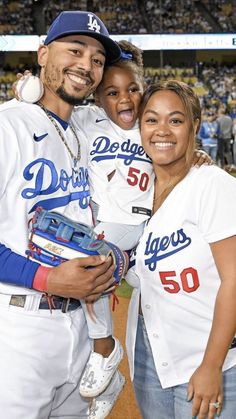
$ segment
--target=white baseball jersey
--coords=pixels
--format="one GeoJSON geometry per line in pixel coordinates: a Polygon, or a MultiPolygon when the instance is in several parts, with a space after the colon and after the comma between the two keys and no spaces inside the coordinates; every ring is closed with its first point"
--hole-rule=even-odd
{"type": "MultiPolygon", "coordinates": [[[[82,133],[79,133],[81,152],[81,158],[76,168],[71,157],[56,129],[43,110],[38,106],[12,100],[8,103],[0,106],[0,200],[1,204],[0,219],[0,242],[15,252],[24,256],[28,243],[28,222],[32,217],[33,213],[37,206],[41,206],[46,209],[60,212],[73,219],[92,225],[91,211],[89,205],[90,193],[89,189],[87,163],[87,147],[86,140],[82,133]]],[[[77,155],[77,143],[69,126],[65,131],[58,123],[64,137],[74,155],[77,155]]],[[[20,294],[35,293],[31,290],[0,283],[0,292],[10,294],[20,294]]]]}
{"type": "Polygon", "coordinates": [[[108,117],[104,110],[96,106],[77,107],[76,117],[79,126],[83,129],[84,133],[87,137],[89,148],[89,174],[92,199],[99,205],[98,220],[100,221],[136,225],[140,224],[149,218],[151,214],[153,195],[153,187],[154,175],[152,165],[141,144],[139,129],[137,123],[132,130],[124,130],[112,122],[108,117]],[[109,182],[107,176],[115,170],[115,174],[109,182]]]}
{"type": "MultiPolygon", "coordinates": [[[[134,352],[138,312],[139,298],[141,294],[141,306],[157,372],[163,388],[186,383],[202,361],[211,327],[216,296],[221,282],[209,244],[226,238],[236,234],[236,179],[217,167],[204,165],[199,168],[192,168],[187,176],[177,185],[164,202],[160,209],[155,213],[146,227],[137,249],[136,264],[131,270],[130,274],[131,278],[137,274],[140,282],[139,288],[135,288],[130,302],[127,336],[127,348],[132,377],[133,375],[134,352]]],[[[236,365],[236,349],[230,349],[224,364],[224,370],[236,365]]]]}

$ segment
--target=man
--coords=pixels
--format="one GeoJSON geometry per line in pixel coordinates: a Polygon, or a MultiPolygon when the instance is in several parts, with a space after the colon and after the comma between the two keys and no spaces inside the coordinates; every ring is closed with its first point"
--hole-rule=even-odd
{"type": "Polygon", "coordinates": [[[233,123],[232,119],[228,114],[227,110],[225,106],[221,106],[219,109],[217,122],[218,121],[220,131],[220,135],[218,145],[218,151],[220,162],[221,167],[224,168],[226,164],[227,165],[231,165],[233,161],[232,146],[233,141],[232,136],[232,131],[233,123]]]}
{"type": "Polygon", "coordinates": [[[206,119],[202,121],[200,129],[198,136],[201,141],[203,150],[210,155],[214,162],[216,162],[217,156],[217,150],[219,133],[220,133],[219,129],[219,125],[217,121],[216,120],[216,113],[212,110],[208,110],[207,114],[206,115],[206,119]]]}
{"type": "Polygon", "coordinates": [[[0,107],[0,195],[1,204],[0,221],[0,323],[1,327],[0,344],[0,404],[1,414],[4,419],[88,418],[88,402],[79,396],[78,384],[90,350],[85,321],[78,299],[82,298],[91,303],[113,282],[114,267],[109,259],[94,256],[74,259],[54,268],[47,268],[25,258],[28,241],[28,223],[38,205],[62,213],[75,220],[91,224],[92,220],[89,204],[89,191],[87,167],[86,140],[73,126],[73,106],[95,90],[102,78],[104,65],[120,57],[120,48],[110,39],[106,28],[99,18],[91,12],[62,12],[51,25],[44,43],[38,50],[38,62],[41,67],[40,77],[44,84],[44,94],[40,103],[34,105],[21,103],[0,107]],[[88,270],[87,265],[94,268],[88,270]]]}

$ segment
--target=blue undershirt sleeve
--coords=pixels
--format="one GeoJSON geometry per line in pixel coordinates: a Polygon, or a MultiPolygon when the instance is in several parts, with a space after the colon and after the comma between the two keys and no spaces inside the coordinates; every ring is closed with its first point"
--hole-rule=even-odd
{"type": "Polygon", "coordinates": [[[24,287],[32,289],[33,280],[36,272],[40,265],[38,263],[31,261],[24,257],[15,253],[0,243],[0,282],[7,283],[13,285],[24,287]]]}

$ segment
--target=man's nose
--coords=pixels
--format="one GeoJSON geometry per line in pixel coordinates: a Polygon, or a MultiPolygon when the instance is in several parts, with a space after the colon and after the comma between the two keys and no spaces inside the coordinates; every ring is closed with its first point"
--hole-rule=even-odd
{"type": "Polygon", "coordinates": [[[83,69],[85,71],[91,71],[92,67],[92,58],[89,52],[85,52],[82,56],[78,57],[77,60],[76,65],[78,69],[83,69]]]}

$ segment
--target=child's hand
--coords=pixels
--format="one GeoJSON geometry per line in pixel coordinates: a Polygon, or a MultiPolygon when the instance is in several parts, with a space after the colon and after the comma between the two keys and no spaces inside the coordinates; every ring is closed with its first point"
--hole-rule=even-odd
{"type": "Polygon", "coordinates": [[[205,151],[201,150],[195,150],[193,158],[192,166],[196,166],[199,167],[204,164],[210,165],[214,164],[214,162],[211,158],[205,151]]]}

